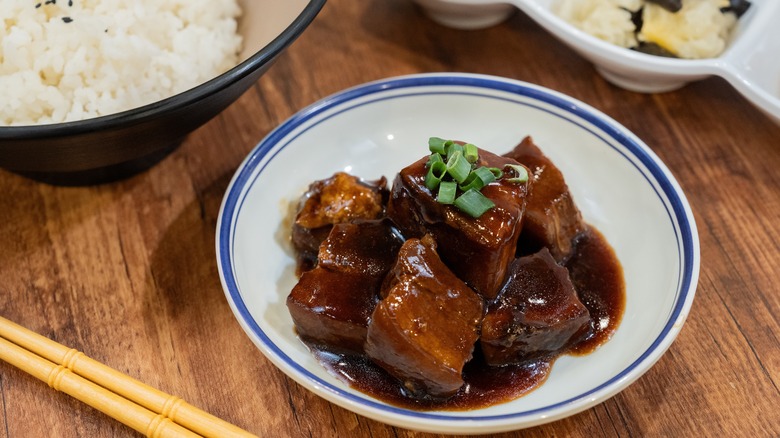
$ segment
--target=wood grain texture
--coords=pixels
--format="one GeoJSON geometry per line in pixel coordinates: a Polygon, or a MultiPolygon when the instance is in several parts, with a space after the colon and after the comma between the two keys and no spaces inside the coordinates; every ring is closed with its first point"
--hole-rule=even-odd
{"type": "MultiPolygon", "coordinates": [[[[699,228],[702,258],[699,288],[688,322],[667,354],[642,378],[615,397],[587,411],[555,423],[502,436],[510,437],[739,436],[768,437],[780,435],[780,236],[780,129],[719,78],[706,79],[670,93],[647,95],[626,92],[607,83],[584,61],[521,13],[495,27],[477,31],[456,31],[433,24],[410,0],[330,0],[318,18],[258,83],[223,113],[188,137],[181,147],[150,171],[121,182],[94,187],[70,188],[48,186],[0,171],[0,315],[23,325],[260,436],[289,437],[434,437],[370,421],[320,399],[283,375],[252,344],[233,317],[220,286],[214,252],[214,233],[220,202],[232,174],[249,151],[268,132],[298,110],[330,94],[364,82],[404,74],[447,71],[484,73],[528,81],[571,95],[608,114],[640,136],[670,168],[689,198],[699,228]]],[[[137,433],[6,364],[0,362],[0,438],[57,437],[134,437],[137,433]]]]}

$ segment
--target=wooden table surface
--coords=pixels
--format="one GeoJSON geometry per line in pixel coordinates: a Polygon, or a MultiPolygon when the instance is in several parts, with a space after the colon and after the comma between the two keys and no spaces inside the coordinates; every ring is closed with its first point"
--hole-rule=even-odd
{"type": "MultiPolygon", "coordinates": [[[[410,0],[330,0],[313,24],[256,85],[227,110],[188,137],[182,146],[151,170],[121,182],[82,188],[53,187],[0,170],[0,315],[62,343],[263,437],[421,437],[430,435],[391,427],[356,415],[316,397],[277,370],[250,341],[232,315],[220,285],[214,253],[215,226],[222,196],[236,167],[261,138],[296,111],[332,93],[368,81],[403,74],[447,71],[484,73],[528,81],[571,95],[610,115],[642,138],[672,170],[692,204],[701,239],[701,273],[694,306],[678,339],[656,365],[633,385],[596,407],[566,419],[506,436],[780,436],[780,191],[780,129],[721,79],[710,78],[669,93],[650,95],[627,92],[604,81],[589,64],[519,12],[499,26],[477,31],[455,31],[432,23],[410,0]]],[[[0,361],[0,438],[138,436],[134,431],[0,361]]]]}

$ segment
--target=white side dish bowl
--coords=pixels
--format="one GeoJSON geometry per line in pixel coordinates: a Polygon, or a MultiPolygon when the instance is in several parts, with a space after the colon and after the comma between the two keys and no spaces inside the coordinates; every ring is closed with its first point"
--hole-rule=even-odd
{"type": "Polygon", "coordinates": [[[500,18],[496,16],[497,8],[511,4],[525,13],[554,36],[591,62],[605,79],[618,86],[632,91],[650,93],[672,91],[688,83],[712,76],[719,76],[725,79],[746,98],[775,122],[780,124],[780,28],[777,24],[780,19],[780,0],[751,0],[752,6],[739,20],[726,50],[717,58],[691,60],[660,57],[622,48],[597,38],[579,29],[557,16],[553,11],[556,0],[419,0],[413,0],[421,5],[432,19],[446,26],[463,29],[476,29],[484,23],[496,24],[512,12],[506,10],[500,18]]]}
{"type": "Polygon", "coordinates": [[[352,88],[319,101],[297,113],[262,140],[238,169],[224,197],[217,227],[216,250],[222,285],[235,316],[251,340],[284,373],[319,396],[366,417],[400,427],[436,433],[483,434],[514,430],[557,420],[597,405],[633,383],[663,355],[680,331],[693,302],[699,271],[699,242],[695,223],[687,200],[671,173],[646,144],[617,122],[584,103],[539,86],[498,77],[463,74],[428,74],[392,78],[352,88]],[[611,340],[587,356],[558,358],[547,381],[529,394],[510,402],[472,411],[415,411],[392,406],[352,389],[326,372],[297,337],[285,301],[296,280],[295,261],[290,244],[291,208],[312,181],[343,171],[371,180],[386,175],[391,182],[398,170],[427,154],[427,140],[431,135],[464,140],[499,154],[508,151],[529,134],[563,173],[585,219],[606,235],[623,267],[626,284],[626,306],[622,322],[611,340]]]}

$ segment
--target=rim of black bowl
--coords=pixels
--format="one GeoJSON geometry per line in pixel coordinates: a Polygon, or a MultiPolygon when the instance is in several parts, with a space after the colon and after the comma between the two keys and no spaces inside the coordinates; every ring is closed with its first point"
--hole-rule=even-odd
{"type": "Polygon", "coordinates": [[[49,124],[9,126],[0,126],[0,139],[24,139],[53,137],[66,133],[70,135],[134,123],[165,110],[184,107],[209,95],[217,93],[252,73],[258,65],[262,65],[272,60],[301,35],[318,14],[327,0],[310,0],[293,22],[268,44],[238,65],[210,80],[175,95],[143,106],[120,112],[82,120],[49,124]]]}

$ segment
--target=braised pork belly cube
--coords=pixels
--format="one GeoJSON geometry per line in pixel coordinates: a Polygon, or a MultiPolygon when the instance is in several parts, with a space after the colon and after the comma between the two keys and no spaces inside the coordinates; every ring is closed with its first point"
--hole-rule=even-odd
{"type": "Polygon", "coordinates": [[[358,275],[336,272],[320,267],[316,267],[304,273],[287,298],[287,305],[299,336],[303,341],[340,352],[361,353],[366,337],[369,318],[378,300],[378,291],[381,281],[358,275]]]}
{"type": "Polygon", "coordinates": [[[388,195],[387,180],[383,177],[376,181],[366,181],[343,172],[337,172],[332,177],[313,182],[300,200],[292,228],[292,242],[305,271],[315,265],[320,245],[329,234],[334,224],[351,222],[357,220],[371,220],[383,217],[388,195]]]}
{"type": "Polygon", "coordinates": [[[456,393],[463,385],[462,371],[465,364],[472,356],[483,311],[483,300],[444,265],[436,251],[436,244],[429,234],[420,239],[412,238],[406,241],[401,248],[395,265],[388,274],[382,290],[382,299],[374,310],[369,324],[365,350],[368,357],[400,381],[411,397],[423,397],[446,398],[456,393]]]}
{"type": "Polygon", "coordinates": [[[334,225],[327,239],[321,244],[318,255],[318,265],[329,270],[352,274],[369,276],[382,279],[395,263],[396,258],[404,239],[400,233],[388,218],[378,220],[366,221],[359,221],[334,225]]]}
{"type": "Polygon", "coordinates": [[[380,287],[385,276],[395,262],[396,256],[403,242],[402,237],[387,219],[339,224],[334,225],[327,239],[322,243],[319,253],[319,262],[316,267],[303,273],[299,281],[293,288],[287,299],[287,305],[301,339],[340,352],[362,353],[370,317],[379,298],[380,287]]]}
{"type": "Polygon", "coordinates": [[[506,282],[497,298],[489,304],[482,324],[480,345],[487,363],[496,366],[518,363],[556,353],[586,333],[589,320],[589,312],[579,299],[566,269],[557,264],[546,247],[537,253],[517,259],[512,265],[506,282]]]}
{"type": "MultiPolygon", "coordinates": [[[[528,182],[517,183],[501,178],[483,187],[481,191],[496,206],[475,219],[452,205],[441,204],[425,184],[427,156],[405,168],[395,178],[387,208],[387,214],[399,227],[405,236],[418,238],[429,232],[433,235],[438,245],[438,251],[445,264],[461,279],[487,299],[493,298],[500,287],[508,266],[515,256],[529,186],[528,182]]],[[[517,161],[479,149],[479,160],[476,165],[502,169],[507,165],[518,165],[517,161]]]]}
{"type": "Polygon", "coordinates": [[[533,141],[531,137],[526,137],[513,150],[505,155],[522,163],[530,169],[533,176],[533,188],[527,200],[522,233],[520,239],[520,254],[536,253],[541,247],[547,247],[558,262],[565,261],[571,254],[576,237],[586,230],[586,226],[569,190],[562,173],[533,141]]]}

